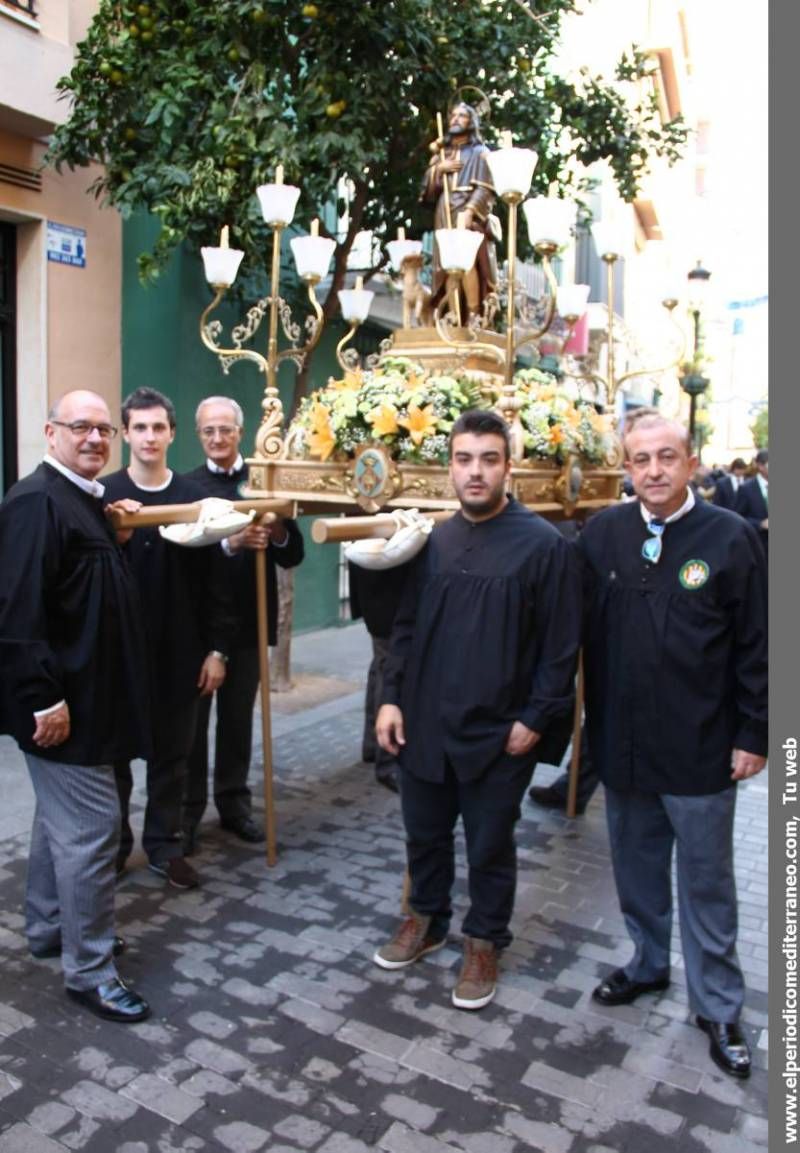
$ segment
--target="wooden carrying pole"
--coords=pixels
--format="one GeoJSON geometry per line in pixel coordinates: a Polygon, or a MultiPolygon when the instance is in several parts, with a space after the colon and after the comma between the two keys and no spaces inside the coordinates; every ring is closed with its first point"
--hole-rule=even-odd
{"type": "MultiPolygon", "coordinates": [[[[198,501],[190,504],[176,504],[160,506],[144,506],[134,513],[128,513],[109,507],[106,511],[116,529],[130,529],[179,523],[191,523],[197,521],[201,510],[202,502],[198,501]]],[[[271,499],[251,499],[231,502],[236,512],[247,512],[254,510],[259,517],[269,512],[279,516],[292,516],[293,505],[290,501],[271,499]]]]}
{"type": "MultiPolygon", "coordinates": [[[[335,543],[362,539],[377,538],[390,539],[398,529],[398,522],[390,514],[377,514],[372,516],[327,518],[321,518],[314,521],[311,528],[312,540],[316,543],[335,543]]],[[[455,510],[439,510],[431,512],[423,510],[422,515],[438,522],[446,520],[454,515],[455,510]]]]}
{"type": "Polygon", "coordinates": [[[566,815],[570,818],[574,818],[576,814],[577,792],[581,753],[581,735],[583,720],[584,686],[583,655],[582,650],[579,655],[576,688],[576,693],[570,765],[568,773],[568,784],[566,810],[566,815]]]}
{"type": "Polygon", "coordinates": [[[259,549],[256,553],[256,591],[261,713],[265,815],[266,859],[268,867],[274,867],[277,861],[276,834],[273,789],[273,767],[271,721],[270,674],[268,640],[268,602],[266,549],[259,549]]]}

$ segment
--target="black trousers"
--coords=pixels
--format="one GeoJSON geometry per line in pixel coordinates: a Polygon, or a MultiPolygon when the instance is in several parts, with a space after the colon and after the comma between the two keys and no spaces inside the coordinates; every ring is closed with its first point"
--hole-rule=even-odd
{"type": "MultiPolygon", "coordinates": [[[[194,738],[199,697],[187,703],[170,708],[155,706],[153,721],[153,758],[147,761],[147,799],[142,844],[150,861],[156,865],[182,855],[182,811],[187,761],[194,738]]],[[[126,761],[114,763],[114,770],[119,797],[122,821],[118,859],[126,860],[132,850],[134,839],[129,819],[129,806],[133,780],[130,764],[126,761]]]]}
{"type": "Polygon", "coordinates": [[[418,914],[432,917],[431,934],[437,937],[447,934],[451,917],[451,892],[455,877],[454,829],[460,815],[463,821],[468,863],[469,908],[462,924],[462,932],[468,936],[492,941],[499,950],[508,946],[513,938],[509,928],[516,890],[517,864],[514,828],[520,816],[520,806],[536,763],[532,754],[524,758],[505,755],[477,780],[461,782],[448,761],[443,782],[422,781],[404,767],[400,793],[407,838],[408,865],[411,881],[410,905],[418,914]]]}
{"type": "Polygon", "coordinates": [[[380,747],[375,736],[375,723],[378,709],[382,698],[384,669],[389,649],[389,639],[370,634],[373,652],[373,656],[369,667],[367,684],[365,694],[365,706],[364,727],[362,739],[362,756],[365,761],[374,761],[376,775],[397,772],[397,763],[395,757],[380,747]]]}
{"type": "MultiPolygon", "coordinates": [[[[259,682],[258,650],[255,646],[233,650],[227,665],[225,681],[216,693],[217,717],[213,769],[213,789],[216,808],[222,820],[238,820],[251,814],[252,795],[247,783],[251,762],[253,713],[259,682]]],[[[189,827],[198,824],[207,806],[209,766],[208,731],[211,697],[205,697],[200,700],[195,738],[188,762],[184,803],[184,824],[189,827]]]]}

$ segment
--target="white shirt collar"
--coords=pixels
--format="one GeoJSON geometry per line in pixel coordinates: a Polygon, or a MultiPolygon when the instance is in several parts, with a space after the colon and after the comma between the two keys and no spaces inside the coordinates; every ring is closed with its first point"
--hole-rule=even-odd
{"type": "Polygon", "coordinates": [[[244,462],[241,452],[239,453],[234,464],[231,468],[227,469],[220,466],[210,459],[206,458],[206,465],[210,473],[231,476],[242,469],[244,462]]]}
{"type": "Polygon", "coordinates": [[[105,492],[105,486],[96,480],[86,478],[74,472],[49,454],[44,457],[44,462],[59,472],[83,491],[98,499],[102,498],[105,492]]]}
{"type": "MultiPolygon", "coordinates": [[[[690,486],[687,486],[687,495],[685,501],[679,509],[664,520],[665,525],[671,523],[681,518],[691,511],[695,505],[696,501],[694,492],[690,486]]],[[[640,500],[639,505],[643,520],[648,525],[655,515],[647,510],[640,500]]]]}
{"type": "Polygon", "coordinates": [[[756,476],[762,495],[767,496],[768,492],[768,480],[761,474],[757,472],[756,476]]]}

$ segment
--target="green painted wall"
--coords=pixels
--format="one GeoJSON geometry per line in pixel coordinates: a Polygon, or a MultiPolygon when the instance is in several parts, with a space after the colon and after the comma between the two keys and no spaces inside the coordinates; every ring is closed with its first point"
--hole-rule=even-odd
{"type": "MultiPolygon", "coordinates": [[[[123,397],[140,385],[153,387],[169,396],[176,405],[178,432],[170,453],[170,464],[181,473],[202,463],[203,455],[194,430],[194,412],[202,397],[215,394],[229,395],[240,403],[245,413],[245,456],[251,448],[261,413],[260,403],[266,382],[255,366],[244,362],[234,366],[226,377],[214,356],[200,343],[198,319],[211,299],[199,255],[182,249],[176,253],[167,271],[155,285],[143,287],[138,280],[136,257],[151,245],[160,224],[143,213],[125,222],[123,233],[122,382],[123,397]]],[[[339,548],[334,545],[315,545],[310,538],[310,518],[299,519],[306,541],[306,559],[295,572],[294,631],[304,631],[339,624],[339,548]]],[[[340,375],[333,351],[342,331],[335,328],[325,332],[312,364],[312,387],[320,387],[330,375],[340,375]]],[[[225,340],[232,324],[239,323],[252,301],[248,300],[240,306],[224,305],[216,314],[225,326],[225,340]]],[[[295,368],[286,363],[280,369],[279,384],[284,407],[290,403],[295,368]]],[[[254,347],[266,353],[266,332],[263,324],[254,347]]]]}

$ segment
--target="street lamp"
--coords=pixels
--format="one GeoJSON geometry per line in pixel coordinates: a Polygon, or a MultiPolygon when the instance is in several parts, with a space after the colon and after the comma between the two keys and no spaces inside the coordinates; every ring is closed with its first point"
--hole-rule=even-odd
{"type": "Polygon", "coordinates": [[[700,372],[703,346],[701,323],[701,314],[706,298],[711,272],[703,267],[698,259],[697,266],[688,273],[689,291],[689,306],[693,321],[693,357],[688,371],[682,375],[680,382],[682,388],[690,398],[689,434],[692,445],[696,447],[696,410],[698,397],[704,394],[711,381],[700,372]]]}

